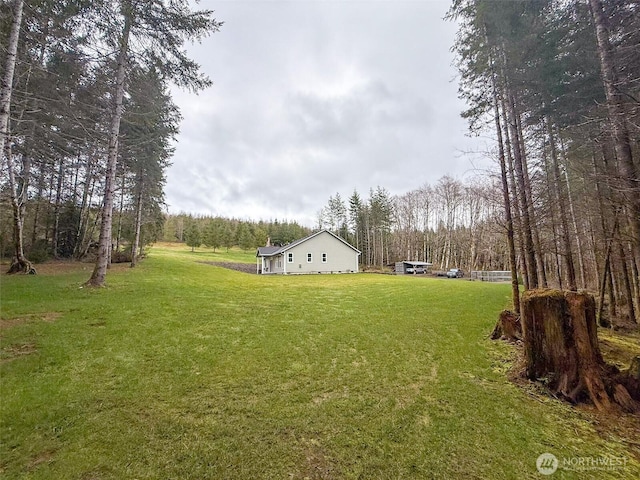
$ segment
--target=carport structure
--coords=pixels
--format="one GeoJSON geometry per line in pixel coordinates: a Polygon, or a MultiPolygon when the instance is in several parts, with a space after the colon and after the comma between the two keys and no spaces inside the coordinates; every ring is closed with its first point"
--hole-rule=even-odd
{"type": "Polygon", "coordinates": [[[408,260],[404,261],[395,263],[395,274],[399,275],[408,274],[428,273],[429,268],[432,266],[432,263],[421,261],[413,261],[408,260]]]}

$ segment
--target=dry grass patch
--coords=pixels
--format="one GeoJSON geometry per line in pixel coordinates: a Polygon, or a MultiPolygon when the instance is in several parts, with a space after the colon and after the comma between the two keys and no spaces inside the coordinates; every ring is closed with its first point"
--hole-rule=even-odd
{"type": "MultiPolygon", "coordinates": [[[[4,335],[8,330],[16,327],[22,325],[41,322],[52,323],[60,317],[62,313],[54,312],[47,312],[47,313],[23,315],[23,316],[7,319],[0,319],[0,333],[4,334],[0,336],[1,341],[4,335]]],[[[2,341],[0,344],[0,363],[4,363],[33,354],[38,350],[34,341],[25,341],[6,344],[2,341]]]]}
{"type": "Polygon", "coordinates": [[[325,451],[318,440],[310,439],[303,442],[306,445],[304,450],[306,462],[303,468],[302,477],[292,476],[292,478],[299,478],[313,480],[325,480],[339,478],[333,464],[327,456],[325,451]]]}
{"type": "Polygon", "coordinates": [[[47,322],[53,322],[59,318],[63,314],[56,312],[46,312],[48,313],[31,314],[9,319],[0,319],[0,331],[4,330],[20,325],[32,322],[36,322],[40,321],[47,322]]]}
{"type": "Polygon", "coordinates": [[[15,360],[24,356],[32,354],[36,352],[37,350],[35,343],[25,343],[21,344],[14,344],[3,346],[0,350],[0,365],[10,361],[15,360]]]}
{"type": "Polygon", "coordinates": [[[40,465],[53,462],[56,454],[56,450],[49,449],[39,453],[32,458],[28,466],[28,470],[33,470],[39,467],[40,465]]]}

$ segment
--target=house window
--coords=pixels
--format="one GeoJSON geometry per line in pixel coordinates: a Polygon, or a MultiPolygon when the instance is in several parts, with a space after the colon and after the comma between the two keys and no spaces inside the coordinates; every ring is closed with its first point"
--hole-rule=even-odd
{"type": "Polygon", "coordinates": [[[288,253],[287,259],[288,257],[288,263],[293,263],[294,261],[294,257],[293,253],[288,253]]]}
{"type": "Polygon", "coordinates": [[[322,263],[327,263],[327,253],[322,253],[322,263]]]}
{"type": "Polygon", "coordinates": [[[307,263],[312,263],[312,253],[307,253],[307,263]]]}

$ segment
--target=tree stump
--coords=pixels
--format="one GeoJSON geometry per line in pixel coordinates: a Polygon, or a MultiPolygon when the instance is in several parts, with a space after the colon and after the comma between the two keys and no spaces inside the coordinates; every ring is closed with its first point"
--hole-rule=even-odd
{"type": "Polygon", "coordinates": [[[522,329],[519,316],[515,313],[509,310],[503,310],[500,314],[498,320],[494,329],[490,336],[490,338],[494,340],[498,339],[502,339],[513,342],[522,339],[522,329]]]}
{"type": "Polygon", "coordinates": [[[635,356],[632,360],[629,368],[619,374],[616,378],[625,388],[628,392],[631,398],[632,398],[636,401],[640,401],[640,356],[635,356]]]}
{"type": "Polygon", "coordinates": [[[22,273],[24,274],[35,275],[37,272],[34,266],[33,268],[33,264],[24,258],[20,259],[14,257],[11,264],[7,274],[13,274],[22,273]]]}
{"type": "Polygon", "coordinates": [[[533,290],[524,293],[522,301],[522,322],[526,376],[532,380],[545,380],[552,391],[575,403],[588,395],[599,410],[610,410],[611,400],[607,392],[603,378],[605,365],[598,347],[595,307],[594,298],[587,294],[554,290],[533,290]]]}
{"type": "Polygon", "coordinates": [[[640,381],[640,356],[635,356],[632,360],[630,366],[628,370],[628,375],[633,378],[639,381],[640,381]]]}

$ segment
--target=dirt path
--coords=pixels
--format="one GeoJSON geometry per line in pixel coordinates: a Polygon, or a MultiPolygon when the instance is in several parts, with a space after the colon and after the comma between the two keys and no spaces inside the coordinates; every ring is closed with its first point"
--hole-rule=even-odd
{"type": "Polygon", "coordinates": [[[251,274],[256,274],[256,266],[253,264],[242,263],[224,262],[199,262],[206,264],[225,268],[251,274]]]}

